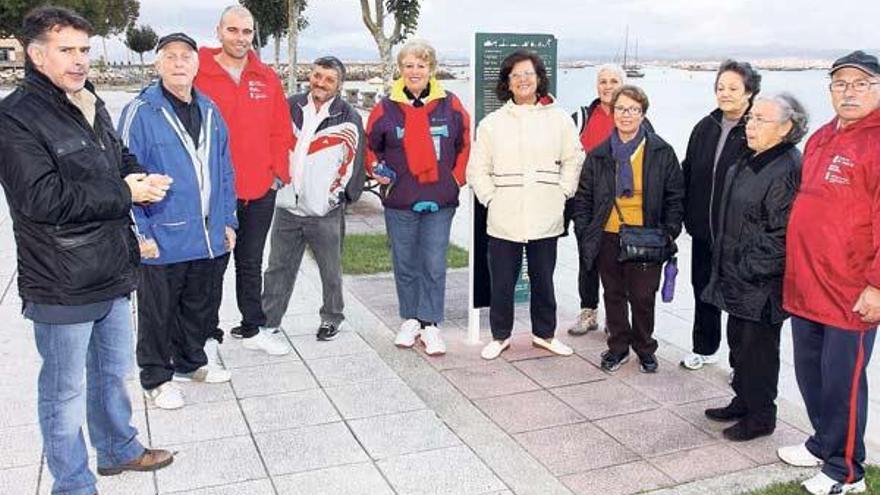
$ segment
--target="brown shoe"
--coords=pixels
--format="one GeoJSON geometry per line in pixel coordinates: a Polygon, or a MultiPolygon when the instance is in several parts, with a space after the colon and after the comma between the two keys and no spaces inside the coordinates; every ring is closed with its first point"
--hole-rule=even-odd
{"type": "Polygon", "coordinates": [[[155,471],[165,467],[173,462],[173,455],[170,451],[155,449],[145,449],[143,453],[136,459],[126,464],[110,467],[97,467],[98,475],[106,476],[110,476],[119,474],[125,471],[137,471],[142,472],[155,471]]]}

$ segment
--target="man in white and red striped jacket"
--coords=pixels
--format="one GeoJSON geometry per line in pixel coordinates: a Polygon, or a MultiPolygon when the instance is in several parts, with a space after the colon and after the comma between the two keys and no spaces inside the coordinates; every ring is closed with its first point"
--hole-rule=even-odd
{"type": "Polygon", "coordinates": [[[341,253],[345,204],[358,200],[364,183],[364,131],[361,117],[353,107],[338,96],[345,77],[345,67],[337,58],[328,56],[316,59],[309,77],[309,92],[291,96],[288,100],[293,127],[294,142],[289,161],[291,183],[278,191],[271,241],[269,264],[264,276],[263,307],[267,320],[266,328],[277,329],[287,308],[306,245],[310,247],[318,266],[322,282],[323,304],[320,310],[321,323],[317,331],[318,340],[330,340],[335,337],[344,318],[343,311],[341,253]]]}

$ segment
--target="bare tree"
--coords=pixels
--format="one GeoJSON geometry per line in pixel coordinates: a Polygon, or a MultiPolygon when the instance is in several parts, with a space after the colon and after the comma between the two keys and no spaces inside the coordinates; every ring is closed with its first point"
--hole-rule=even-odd
{"type": "Polygon", "coordinates": [[[373,0],[373,8],[370,7],[370,0],[360,0],[361,5],[363,22],[375,40],[379,51],[384,92],[389,93],[394,73],[394,66],[392,58],[392,50],[394,46],[404,41],[409,35],[413,34],[417,26],[420,6],[418,0],[373,0]],[[389,36],[385,31],[385,24],[386,16],[394,16],[394,24],[389,36]]]}

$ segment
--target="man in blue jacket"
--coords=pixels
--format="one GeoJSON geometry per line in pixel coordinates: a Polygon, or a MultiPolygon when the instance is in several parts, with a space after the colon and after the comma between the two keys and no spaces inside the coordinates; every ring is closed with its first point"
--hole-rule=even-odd
{"type": "Polygon", "coordinates": [[[148,398],[159,408],[174,409],[184,406],[183,394],[173,381],[224,382],[230,380],[230,372],[209,363],[203,348],[219,309],[216,285],[221,284],[225,258],[234,246],[237,225],[233,170],[230,159],[227,128],[216,106],[192,86],[198,67],[197,44],[184,33],[172,33],[158,40],[156,67],[161,80],[148,87],[123,110],[119,125],[123,141],[148,171],[169,175],[174,182],[163,203],[134,208],[142,259],[138,297],[138,322],[137,362],[141,369],[140,380],[148,398]]]}

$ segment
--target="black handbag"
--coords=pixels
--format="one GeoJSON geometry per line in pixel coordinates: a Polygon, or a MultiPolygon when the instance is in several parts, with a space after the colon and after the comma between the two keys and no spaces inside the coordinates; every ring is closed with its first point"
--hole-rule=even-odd
{"type": "Polygon", "coordinates": [[[663,263],[672,257],[677,249],[663,228],[626,225],[615,197],[614,208],[620,221],[618,262],[657,263],[663,263]]]}

